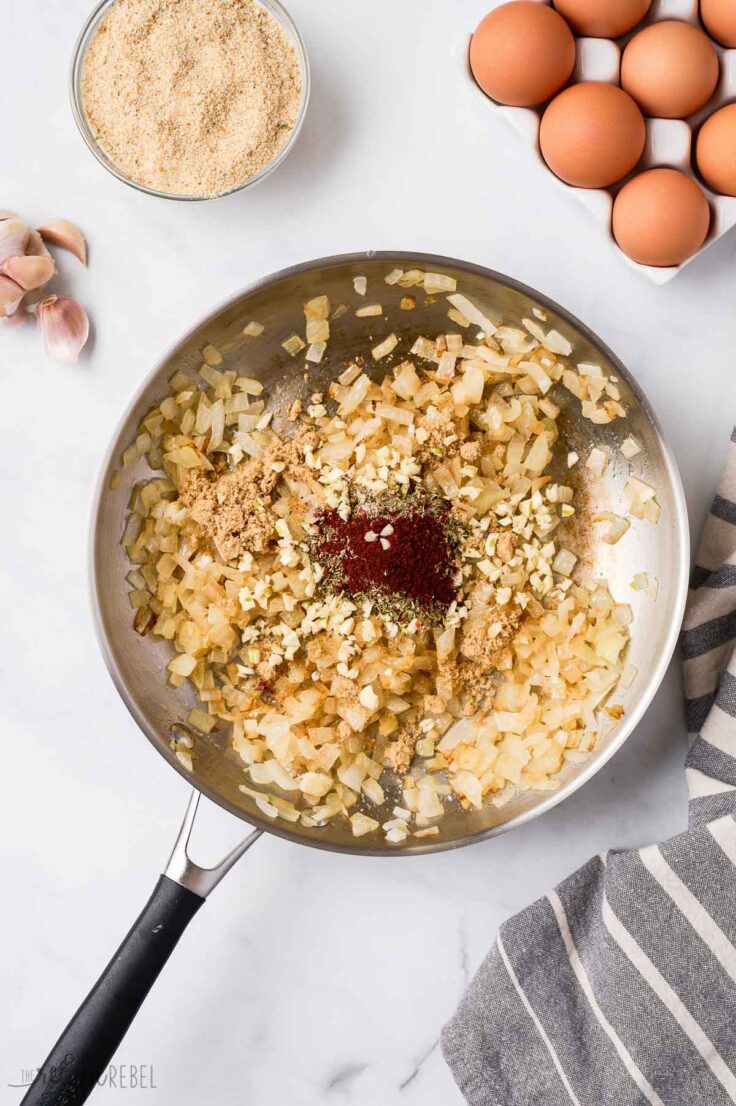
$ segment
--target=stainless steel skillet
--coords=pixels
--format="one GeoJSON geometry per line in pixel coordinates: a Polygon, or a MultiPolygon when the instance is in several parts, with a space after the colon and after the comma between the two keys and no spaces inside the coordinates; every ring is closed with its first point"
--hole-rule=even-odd
{"type": "MultiPolygon", "coordinates": [[[[130,712],[158,752],[196,788],[171,859],[142,914],[51,1053],[23,1102],[48,1106],[84,1102],[189,921],[214,886],[263,830],[312,847],[368,855],[411,855],[460,847],[514,828],[551,808],[589,779],[623,743],[644,712],[662,678],[675,645],[686,593],[688,564],[687,518],[678,472],[647,401],[623,365],[592,332],[558,305],[519,283],[478,266],[431,255],[373,252],[318,260],[273,275],[242,292],[190,332],[146,379],[117,430],[100,478],[93,516],[91,560],[93,604],[100,643],[111,675],[130,712]],[[513,325],[540,307],[547,313],[547,323],[572,341],[576,361],[596,362],[617,378],[629,418],[596,428],[580,416],[578,404],[561,392],[562,426],[572,448],[584,455],[593,437],[609,448],[611,460],[604,478],[591,485],[591,509],[623,512],[623,486],[631,471],[656,487],[663,516],[657,526],[636,519],[618,546],[607,545],[595,537],[588,556],[596,573],[607,578],[614,596],[631,604],[634,614],[629,660],[637,672],[630,686],[616,692],[625,714],[583,764],[565,766],[558,791],[522,793],[500,809],[490,804],[481,811],[448,810],[435,837],[389,846],[380,835],[354,839],[349,828],[337,822],[321,828],[271,822],[239,787],[244,780],[242,764],[230,749],[224,730],[196,740],[191,774],[181,765],[170,748],[172,726],[184,723],[195,701],[184,689],[175,690],[164,682],[169,646],[134,632],[124,579],[129,566],[120,542],[132,486],[148,474],[143,460],[123,470],[114,491],[109,482],[144,413],[167,394],[168,380],[176,369],[194,377],[204,344],[213,344],[225,354],[225,366],[261,378],[276,410],[330,382],[330,367],[369,348],[366,320],[355,318],[353,276],[367,276],[370,301],[380,301],[389,319],[387,329],[400,335],[435,334],[448,329],[447,302],[441,296],[411,312],[399,311],[400,290],[385,285],[383,277],[395,268],[416,267],[455,276],[460,290],[490,315],[513,325]],[[205,870],[190,862],[186,850],[200,792],[255,828],[215,869],[205,870]],[[302,302],[321,293],[350,308],[332,324],[328,360],[304,381],[302,363],[287,356],[280,343],[303,326],[302,302]],[[631,578],[642,571],[659,583],[659,597],[630,589],[631,578]],[[643,452],[627,462],[617,447],[630,434],[640,442],[643,452]],[[242,337],[243,325],[253,318],[265,324],[265,334],[255,343],[242,337]]],[[[389,788],[382,821],[390,818],[396,799],[389,788]]]]}

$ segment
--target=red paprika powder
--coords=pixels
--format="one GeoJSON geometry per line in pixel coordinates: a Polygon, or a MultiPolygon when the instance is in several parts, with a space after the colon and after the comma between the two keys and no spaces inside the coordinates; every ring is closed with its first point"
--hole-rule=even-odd
{"type": "Polygon", "coordinates": [[[399,610],[406,606],[401,600],[409,600],[411,606],[429,612],[438,608],[446,609],[455,597],[454,576],[456,542],[453,537],[449,514],[443,502],[436,504],[432,501],[403,499],[396,506],[389,496],[353,508],[347,519],[342,518],[337,509],[326,510],[316,521],[316,534],[313,544],[314,558],[325,570],[324,584],[331,590],[359,597],[395,597],[399,610]]]}

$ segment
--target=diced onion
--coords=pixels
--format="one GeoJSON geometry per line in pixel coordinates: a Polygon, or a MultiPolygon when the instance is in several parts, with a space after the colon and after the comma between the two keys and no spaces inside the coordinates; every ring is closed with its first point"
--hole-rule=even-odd
{"type": "Polygon", "coordinates": [[[212,345],[206,345],[202,350],[202,357],[206,364],[213,366],[221,364],[223,360],[222,354],[212,345]]]}
{"type": "Polygon", "coordinates": [[[188,723],[196,729],[205,734],[209,734],[215,727],[217,723],[217,719],[195,707],[190,713],[188,717],[188,723]]]}
{"type": "Polygon", "coordinates": [[[552,567],[554,571],[564,576],[570,576],[572,573],[577,562],[577,556],[567,549],[562,548],[558,552],[552,564],[552,567]]]}
{"type": "Polygon", "coordinates": [[[293,334],[281,343],[282,347],[293,357],[298,353],[305,348],[306,344],[297,334],[293,334]]]}
{"type": "Polygon", "coordinates": [[[628,436],[621,445],[621,452],[626,459],[631,459],[639,453],[641,452],[641,447],[637,441],[632,436],[628,436]]]}
{"type": "Polygon", "coordinates": [[[317,363],[321,362],[327,347],[325,341],[318,341],[320,342],[315,342],[310,345],[305,356],[305,359],[310,362],[317,363]]]}
{"type": "Polygon", "coordinates": [[[626,518],[610,512],[604,512],[594,516],[594,522],[606,522],[606,528],[602,535],[602,540],[608,544],[614,545],[619,541],[630,528],[630,522],[626,518]]]}
{"type": "Polygon", "coordinates": [[[398,344],[398,338],[392,333],[385,339],[372,349],[372,355],[374,360],[379,360],[387,356],[395,349],[398,344]]]}
{"type": "Polygon", "coordinates": [[[304,304],[304,312],[307,322],[315,320],[328,320],[330,312],[330,303],[329,298],[325,295],[320,295],[311,299],[304,304]]]}
{"type": "Polygon", "coordinates": [[[550,330],[545,337],[544,346],[551,352],[565,356],[569,356],[572,352],[572,346],[568,339],[555,330],[550,330]]]}
{"type": "Polygon", "coordinates": [[[452,307],[448,311],[448,317],[455,323],[463,328],[466,328],[470,326],[470,320],[460,311],[456,308],[452,307]]]}
{"type": "Polygon", "coordinates": [[[453,307],[472,323],[479,327],[485,335],[492,335],[496,332],[496,327],[489,318],[468,299],[462,294],[456,293],[446,297],[453,307]]]}
{"type": "Polygon", "coordinates": [[[359,837],[375,831],[379,828],[379,822],[359,812],[357,812],[351,816],[349,820],[351,824],[353,836],[359,837]]]}
{"type": "Polygon", "coordinates": [[[329,322],[326,318],[315,318],[307,321],[306,328],[306,339],[308,344],[325,343],[329,338],[330,333],[329,322]]]}
{"type": "Polygon", "coordinates": [[[435,273],[425,273],[423,283],[424,291],[429,295],[445,292],[455,292],[457,286],[457,282],[455,278],[443,274],[435,273]]]}
{"type": "Polygon", "coordinates": [[[600,478],[604,475],[609,459],[608,453],[604,450],[598,447],[594,447],[591,452],[586,462],[586,468],[591,471],[593,475],[600,478]]]}

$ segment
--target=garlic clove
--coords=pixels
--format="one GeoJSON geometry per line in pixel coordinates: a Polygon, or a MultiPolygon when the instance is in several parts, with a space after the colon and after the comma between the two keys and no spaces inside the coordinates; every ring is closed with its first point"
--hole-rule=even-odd
{"type": "Polygon", "coordinates": [[[31,232],[30,227],[21,220],[13,217],[0,221],[0,263],[12,256],[18,256],[24,254],[31,232]]]}
{"type": "Polygon", "coordinates": [[[46,246],[37,230],[31,230],[27,245],[25,251],[26,255],[50,258],[53,257],[46,246]]]}
{"type": "Polygon", "coordinates": [[[0,274],[0,317],[6,316],[10,316],[15,313],[19,306],[24,295],[24,289],[8,276],[0,274]]]}
{"type": "Polygon", "coordinates": [[[51,295],[38,304],[36,311],[37,322],[42,333],[48,354],[59,361],[69,363],[76,363],[89,335],[89,320],[84,308],[70,297],[51,295]]]}
{"type": "Polygon", "coordinates": [[[8,219],[20,219],[20,217],[14,212],[3,208],[0,212],[0,222],[8,219]]]}
{"type": "MultiPolygon", "coordinates": [[[[40,235],[36,230],[31,230],[30,236],[26,249],[26,256],[47,258],[46,259],[53,260],[51,254],[47,248],[40,235]]],[[[27,293],[24,299],[24,304],[30,308],[32,308],[48,295],[43,286],[27,293]]]]}
{"type": "Polygon", "coordinates": [[[45,241],[70,251],[84,266],[87,262],[86,242],[83,235],[76,225],[67,220],[60,219],[47,222],[37,228],[41,238],[45,241]]]}
{"type": "Polygon", "coordinates": [[[42,287],[50,280],[55,271],[55,265],[52,259],[41,256],[16,256],[6,259],[0,266],[0,271],[17,283],[25,292],[42,287]]]}

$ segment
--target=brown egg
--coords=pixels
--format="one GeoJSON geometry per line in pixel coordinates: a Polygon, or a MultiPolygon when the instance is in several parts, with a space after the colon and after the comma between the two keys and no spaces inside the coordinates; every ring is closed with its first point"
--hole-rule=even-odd
{"type": "Polygon", "coordinates": [[[624,34],[637,25],[644,18],[650,7],[653,0],[553,0],[555,7],[570,25],[576,34],[585,36],[614,38],[624,34]]]}
{"type": "Polygon", "coordinates": [[[701,0],[700,7],[700,12],[703,23],[710,34],[723,45],[732,48],[736,47],[736,0],[701,0]]]}
{"type": "Polygon", "coordinates": [[[643,152],[645,144],[645,124],[640,110],[628,94],[616,86],[597,82],[590,82],[572,85],[555,98],[545,111],[541,121],[539,138],[542,155],[548,166],[556,175],[569,184],[585,188],[604,188],[623,178],[635,167],[643,152]]]}
{"type": "Polygon", "coordinates": [[[650,24],[633,37],[624,50],[621,66],[621,84],[636,100],[646,115],[664,118],[685,118],[702,108],[714,93],[719,78],[719,64],[716,52],[708,37],[698,28],[683,22],[669,20],[650,24]]]}
{"type": "Polygon", "coordinates": [[[535,106],[548,100],[566,83],[573,71],[576,53],[573,35],[564,20],[551,7],[536,0],[514,0],[490,12],[480,23],[471,40],[469,60],[473,75],[485,93],[502,104],[516,106],[535,106]]]}
{"type": "Polygon", "coordinates": [[[699,250],[707,235],[710,223],[710,209],[703,190],[690,178],[675,170],[667,168],[655,168],[636,176],[626,183],[616,197],[613,208],[612,229],[614,237],[621,248],[630,258],[642,264],[659,267],[679,265],[699,250]]]}
{"type": "Polygon", "coordinates": [[[705,121],[698,134],[696,145],[696,159],[698,170],[707,184],[716,192],[731,196],[736,196],[736,104],[729,104],[713,114],[705,121]]]}

